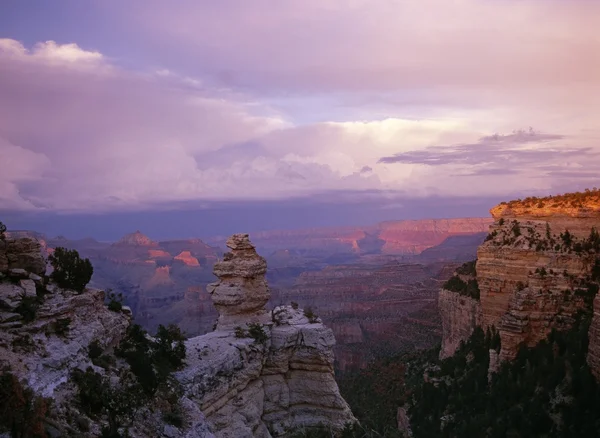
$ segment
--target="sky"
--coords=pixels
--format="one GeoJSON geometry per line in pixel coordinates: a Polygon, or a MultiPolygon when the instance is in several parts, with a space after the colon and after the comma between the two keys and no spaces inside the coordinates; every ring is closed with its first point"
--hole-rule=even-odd
{"type": "Polygon", "coordinates": [[[30,227],[75,238],[96,234],[110,239],[140,223],[155,231],[156,236],[205,235],[276,228],[366,224],[383,220],[434,217],[487,216],[490,207],[502,200],[599,186],[600,150],[600,34],[597,30],[600,2],[589,0],[218,0],[129,0],[125,2],[109,0],[7,0],[0,2],[0,219],[13,229],[30,227]]]}

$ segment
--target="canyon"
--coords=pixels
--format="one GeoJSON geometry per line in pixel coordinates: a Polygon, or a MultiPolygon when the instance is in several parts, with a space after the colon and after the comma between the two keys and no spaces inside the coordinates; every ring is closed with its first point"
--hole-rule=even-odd
{"type": "MultiPolygon", "coordinates": [[[[258,250],[264,254],[269,267],[267,275],[272,292],[267,308],[294,302],[310,308],[333,328],[338,341],[335,347],[336,366],[340,370],[349,370],[366,365],[375,354],[402,351],[434,345],[441,337],[441,325],[437,309],[437,291],[442,283],[460,263],[473,258],[477,247],[483,240],[491,220],[474,218],[418,221],[391,221],[367,227],[347,227],[304,230],[270,231],[251,235],[258,250]]],[[[123,293],[127,305],[132,309],[135,321],[152,332],[161,324],[176,323],[189,337],[212,331],[218,316],[207,288],[214,279],[212,268],[223,255],[224,240],[219,238],[155,241],[138,231],[125,236],[115,243],[98,242],[93,239],[69,240],[63,237],[49,238],[38,233],[10,231],[12,236],[31,236],[39,239],[47,255],[58,245],[75,249],[84,257],[88,257],[94,265],[93,287],[123,293]]]]}
{"type": "MultiPolygon", "coordinates": [[[[319,318],[296,306],[278,306],[271,310],[264,308],[271,294],[266,279],[266,260],[257,254],[247,235],[234,235],[226,242],[229,249],[213,267],[217,281],[209,285],[209,293],[220,318],[215,331],[185,340],[184,356],[169,384],[148,398],[139,398],[131,372],[141,378],[131,362],[122,360],[136,338],[130,333],[140,333],[150,347],[158,341],[131,327],[131,309],[105,306],[106,292],[92,288],[76,291],[60,287],[45,275],[45,264],[39,242],[31,238],[0,240],[0,328],[0,361],[2,381],[11,383],[0,388],[3,410],[10,406],[11,419],[30,403],[34,406],[33,418],[18,426],[39,435],[94,437],[112,427],[134,438],[153,436],[172,438],[272,438],[321,427],[337,432],[356,421],[348,405],[340,394],[333,372],[335,337],[319,318]],[[109,399],[96,399],[91,406],[87,385],[94,385],[92,394],[110,393],[109,399]],[[34,297],[39,307],[24,311],[34,297]],[[179,413],[178,421],[167,420],[174,410],[179,413]],[[94,406],[98,413],[91,416],[90,411],[94,406]],[[21,404],[23,396],[32,401],[21,404]]],[[[0,427],[7,426],[3,417],[0,427]]]]}

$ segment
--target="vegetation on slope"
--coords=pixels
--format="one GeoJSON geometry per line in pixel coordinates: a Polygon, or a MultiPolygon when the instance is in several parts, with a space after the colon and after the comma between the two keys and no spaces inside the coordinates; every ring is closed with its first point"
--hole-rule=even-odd
{"type": "Polygon", "coordinates": [[[589,204],[596,204],[600,203],[600,189],[595,187],[591,189],[586,189],[581,192],[575,192],[537,198],[539,197],[528,197],[523,200],[519,199],[507,202],[503,202],[499,205],[507,205],[512,208],[513,207],[546,208],[546,207],[557,208],[574,207],[572,208],[583,208],[589,204]]]}
{"type": "Polygon", "coordinates": [[[91,279],[93,272],[93,267],[89,259],[81,259],[77,250],[71,250],[61,247],[57,247],[52,255],[49,256],[50,263],[52,264],[53,270],[51,277],[56,284],[62,288],[76,290],[74,291],[82,292],[91,279]]]}
{"type": "Polygon", "coordinates": [[[437,385],[431,382],[422,383],[415,391],[410,412],[413,431],[416,437],[442,436],[447,437],[472,436],[498,437],[554,437],[597,436],[600,432],[600,412],[595,408],[600,402],[600,388],[595,381],[586,363],[590,315],[580,314],[572,330],[565,332],[552,332],[547,339],[532,348],[521,348],[515,361],[504,364],[488,385],[487,369],[489,362],[488,348],[480,330],[476,331],[467,344],[453,357],[441,363],[436,376],[437,385]]]}
{"type": "Polygon", "coordinates": [[[488,381],[489,349],[500,350],[499,338],[496,333],[476,329],[471,338],[463,344],[454,356],[441,361],[437,360],[437,351],[429,351],[377,361],[368,369],[340,380],[342,393],[361,422],[386,437],[395,422],[396,408],[404,402],[408,409],[414,438],[475,436],[480,437],[569,437],[600,436],[600,386],[595,381],[586,362],[590,313],[580,313],[573,328],[566,332],[553,331],[548,338],[532,348],[521,348],[515,361],[504,364],[488,381]]]}
{"type": "Polygon", "coordinates": [[[475,277],[476,273],[476,260],[467,262],[460,266],[449,280],[444,283],[443,288],[449,291],[455,292],[468,297],[478,300],[480,299],[480,289],[476,278],[470,278],[466,281],[461,278],[461,276],[470,276],[475,277]]]}

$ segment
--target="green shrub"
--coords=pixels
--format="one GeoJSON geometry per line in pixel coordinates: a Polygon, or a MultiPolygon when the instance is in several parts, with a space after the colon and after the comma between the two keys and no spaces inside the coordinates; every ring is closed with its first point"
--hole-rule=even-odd
{"type": "Polygon", "coordinates": [[[109,288],[107,295],[108,301],[109,299],[108,305],[108,309],[115,312],[121,312],[123,307],[122,303],[123,301],[123,297],[122,293],[117,294],[113,293],[109,288]]]}
{"type": "Polygon", "coordinates": [[[184,423],[184,418],[181,412],[177,409],[176,410],[168,411],[169,412],[164,412],[162,416],[164,422],[179,428],[183,427],[184,423]]]}
{"type": "Polygon", "coordinates": [[[6,237],[5,236],[6,229],[7,229],[5,225],[0,221],[0,240],[4,241],[6,237]]]}
{"type": "Polygon", "coordinates": [[[90,281],[93,274],[93,267],[89,259],[81,259],[77,250],[69,250],[59,246],[49,258],[51,264],[54,269],[51,276],[58,286],[67,289],[72,289],[82,293],[86,286],[90,281]]]}
{"type": "Polygon", "coordinates": [[[450,278],[449,280],[444,283],[443,288],[452,292],[455,292],[468,297],[479,300],[480,298],[480,291],[477,279],[470,279],[466,282],[461,279],[460,277],[455,275],[450,278]]]}
{"type": "Polygon", "coordinates": [[[178,327],[172,324],[167,327],[159,325],[156,337],[152,340],[141,326],[135,324],[129,327],[126,337],[122,340],[115,353],[127,361],[146,395],[153,396],[161,385],[167,382],[171,372],[181,368],[187,350],[184,343],[185,338],[178,327]]]}
{"type": "Polygon", "coordinates": [[[299,308],[299,304],[296,302],[292,301],[291,303],[291,307],[295,310],[297,310],[299,308]]]}
{"type": "Polygon", "coordinates": [[[309,321],[309,323],[317,323],[318,321],[318,316],[316,315],[311,307],[308,307],[304,308],[304,315],[309,321]]]}
{"type": "Polygon", "coordinates": [[[519,237],[521,235],[521,231],[519,223],[516,221],[514,221],[513,224],[512,231],[515,237],[519,237]]]}
{"type": "Polygon", "coordinates": [[[456,269],[456,273],[461,275],[465,275],[476,276],[476,266],[477,260],[473,260],[465,263],[456,269]]]}
{"type": "Polygon", "coordinates": [[[71,322],[71,318],[67,317],[67,318],[58,318],[54,326],[54,331],[57,336],[66,336],[69,332],[69,326],[71,322]]]}
{"type": "Polygon", "coordinates": [[[248,331],[248,335],[254,339],[256,343],[262,344],[264,345],[268,339],[268,336],[264,329],[262,325],[258,323],[252,323],[247,326],[249,327],[248,331]]]}
{"type": "Polygon", "coordinates": [[[100,345],[100,344],[98,340],[94,340],[89,344],[88,349],[88,356],[92,361],[97,358],[101,356],[103,352],[103,348],[100,345]]]}
{"type": "Polygon", "coordinates": [[[246,338],[247,336],[247,332],[241,327],[240,326],[236,326],[234,330],[235,336],[237,338],[246,338]]]}
{"type": "Polygon", "coordinates": [[[23,321],[26,323],[33,321],[42,302],[39,296],[23,296],[21,302],[14,311],[19,314],[23,317],[23,321]]]}
{"type": "Polygon", "coordinates": [[[78,400],[82,410],[89,416],[107,415],[108,425],[102,429],[102,437],[121,437],[119,429],[124,423],[132,420],[135,413],[145,400],[144,396],[139,384],[126,376],[121,377],[118,386],[112,386],[109,376],[102,376],[89,367],[84,372],[76,368],[71,375],[78,388],[78,400]]]}

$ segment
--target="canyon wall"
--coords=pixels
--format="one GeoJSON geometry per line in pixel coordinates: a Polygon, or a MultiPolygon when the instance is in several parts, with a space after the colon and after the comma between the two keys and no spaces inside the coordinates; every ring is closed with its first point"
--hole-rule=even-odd
{"type": "Polygon", "coordinates": [[[297,303],[302,307],[310,308],[322,318],[333,331],[337,340],[335,348],[336,366],[342,372],[366,366],[375,355],[393,353],[431,347],[440,340],[441,327],[437,310],[437,293],[446,275],[443,267],[395,262],[387,262],[382,265],[374,263],[329,266],[319,271],[303,272],[293,286],[280,288],[274,291],[272,301],[274,305],[297,303]]]}
{"type": "MultiPolygon", "coordinates": [[[[590,312],[600,278],[600,238],[596,230],[600,229],[600,192],[588,192],[539,199],[535,198],[499,204],[490,211],[495,221],[490,227],[488,236],[477,252],[476,277],[478,283],[480,306],[446,290],[440,294],[440,307],[444,324],[442,356],[447,356],[458,338],[464,339],[465,334],[479,318],[482,328],[497,328],[501,339],[500,361],[515,358],[520,345],[532,346],[545,339],[552,329],[563,330],[570,328],[580,312],[590,312]]],[[[600,316],[596,310],[590,331],[590,364],[597,368],[600,359],[600,316]]]]}
{"type": "Polygon", "coordinates": [[[469,338],[477,326],[481,326],[482,318],[482,311],[480,301],[471,297],[463,296],[455,292],[442,289],[439,294],[439,298],[438,305],[442,321],[442,341],[439,359],[444,359],[453,355],[459,347],[461,342],[466,342],[469,338]]]}
{"type": "MultiPolygon", "coordinates": [[[[461,218],[456,219],[407,220],[383,222],[375,225],[360,227],[340,227],[318,228],[299,230],[276,230],[253,233],[253,240],[256,246],[267,254],[279,250],[293,250],[304,255],[316,255],[349,253],[356,254],[419,254],[424,250],[440,244],[450,236],[459,236],[485,232],[492,220],[488,218],[461,218]]],[[[222,244],[225,237],[216,237],[209,240],[211,243],[222,244]]]]}

